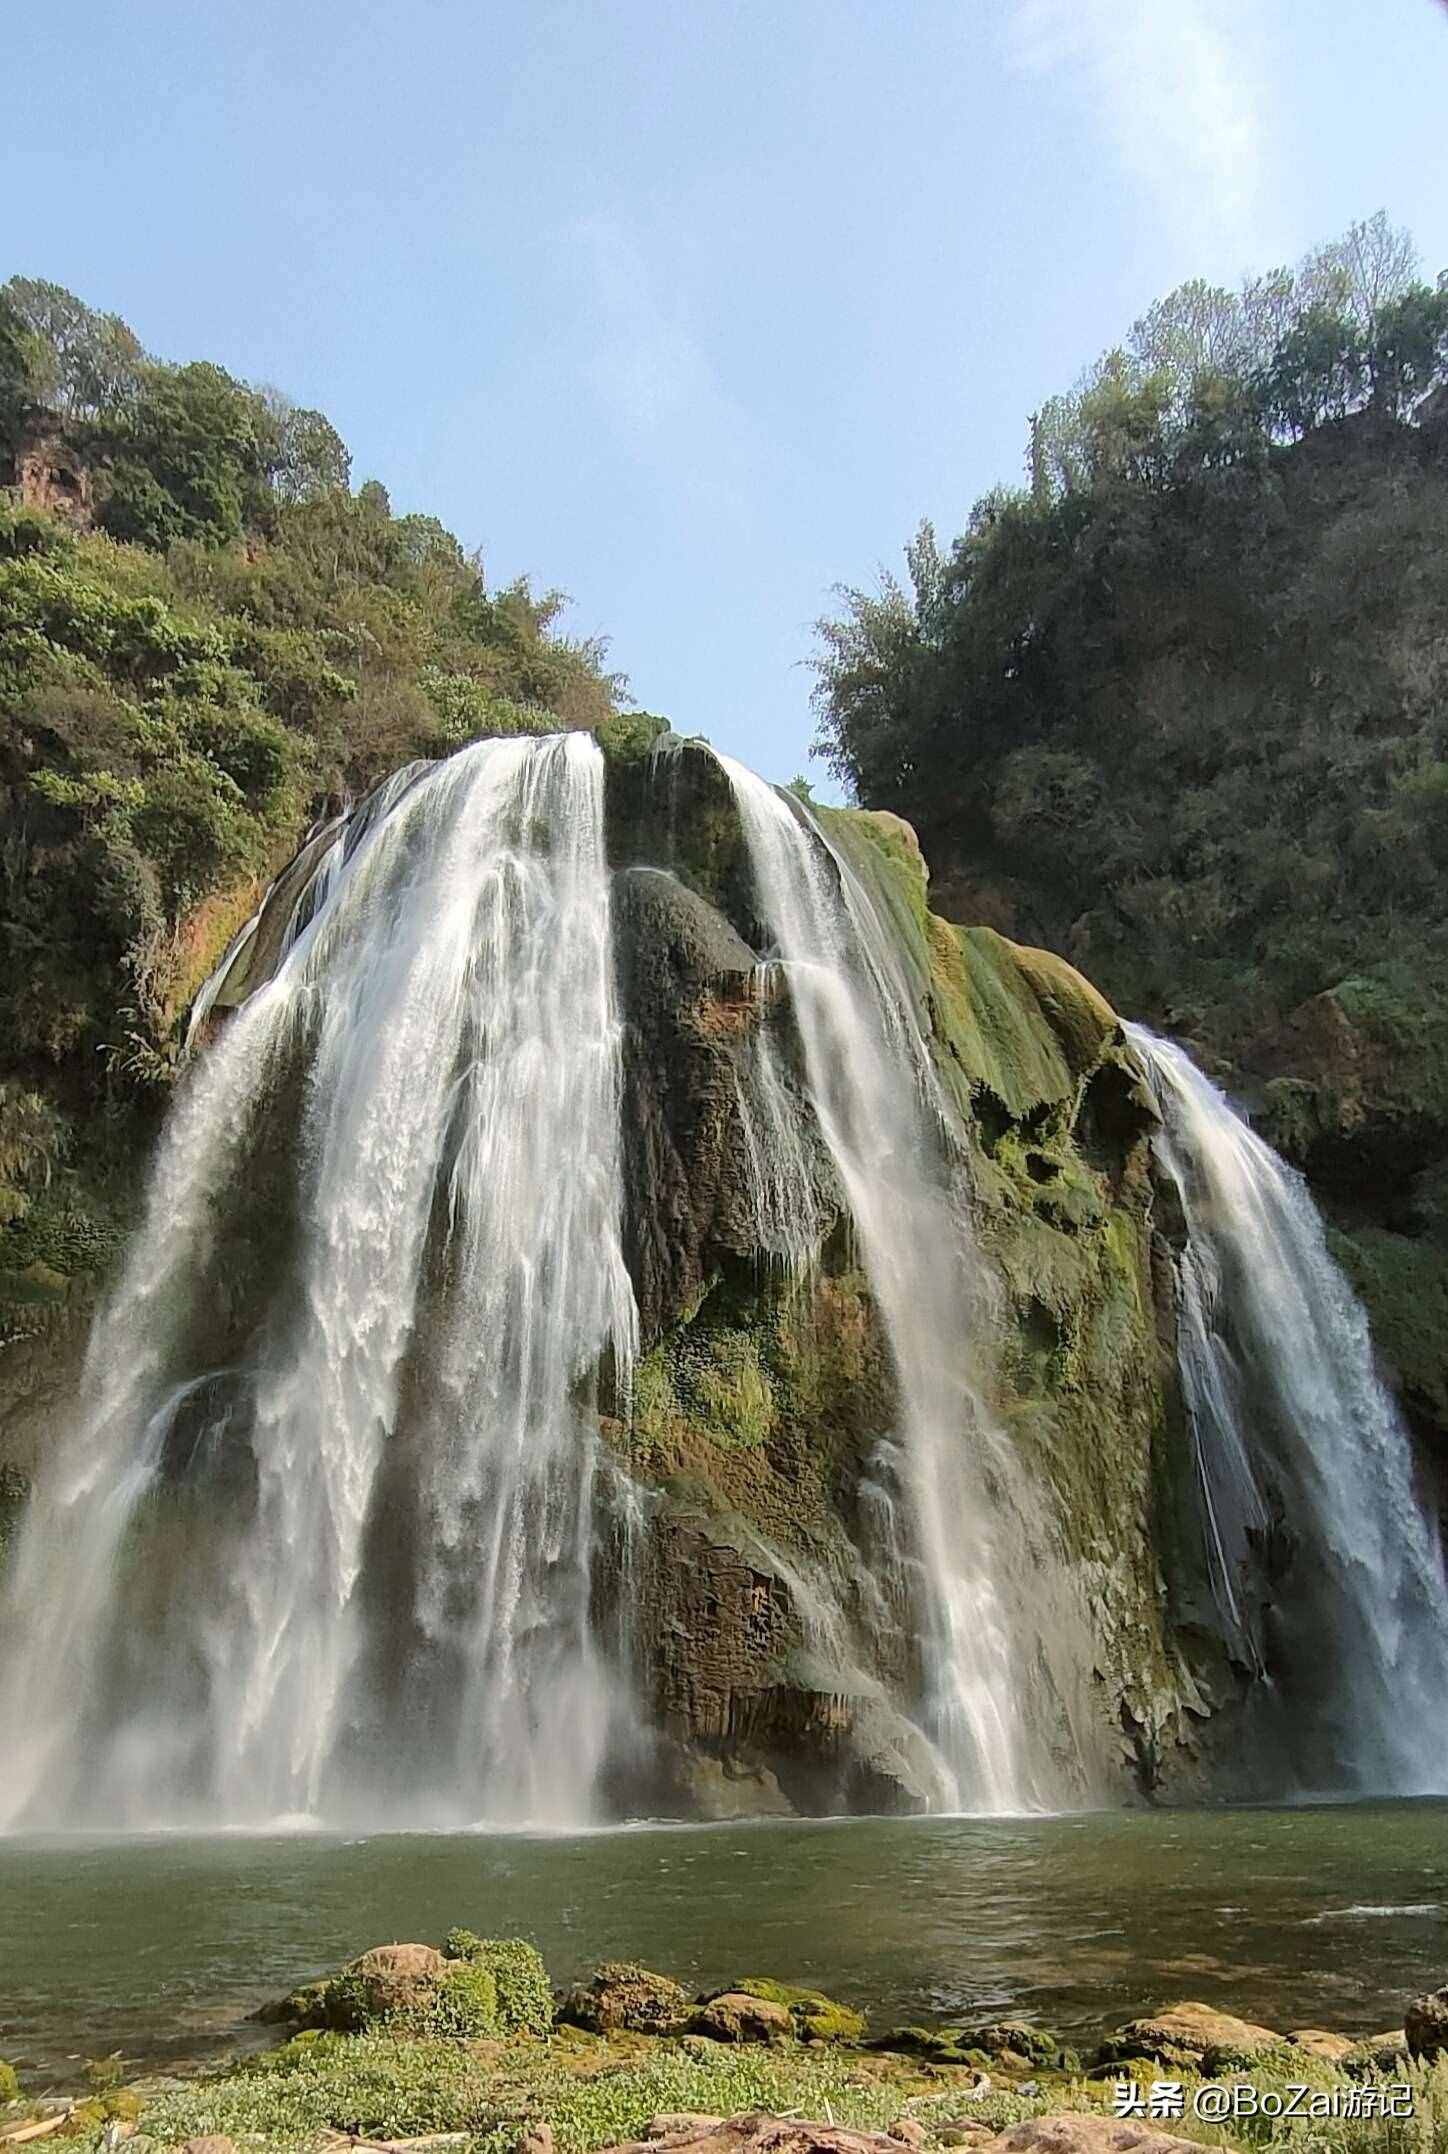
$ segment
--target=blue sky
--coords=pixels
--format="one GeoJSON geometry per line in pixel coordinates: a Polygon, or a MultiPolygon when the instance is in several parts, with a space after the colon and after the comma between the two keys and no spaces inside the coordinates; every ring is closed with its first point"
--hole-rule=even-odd
{"type": "Polygon", "coordinates": [[[479,0],[78,0],[7,21],[7,113],[0,147],[1,269],[48,276],[123,314],[153,351],[211,359],[326,410],[354,450],[354,477],[380,476],[398,508],[431,510],[483,553],[493,582],[525,570],[572,593],[577,632],[606,631],[640,701],[781,779],[807,766],[810,625],[838,581],[871,582],[926,514],[951,534],[987,485],[1020,476],[1026,417],[1174,283],[1287,261],[1380,206],[1415,232],[1430,272],[1448,264],[1448,13],[1438,0],[874,0],[625,0],[502,6],[479,0]]]}

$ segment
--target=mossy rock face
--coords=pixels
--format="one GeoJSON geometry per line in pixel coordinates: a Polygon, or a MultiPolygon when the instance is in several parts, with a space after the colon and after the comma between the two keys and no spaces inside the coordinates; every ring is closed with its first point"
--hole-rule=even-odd
{"type": "Polygon", "coordinates": [[[734,1992],[753,1996],[783,2006],[789,2011],[796,2035],[803,2041],[857,2043],[863,2041],[868,2029],[865,2015],[815,1990],[783,1984],[770,1978],[749,1977],[730,1985],[734,1992]]]}
{"type": "Polygon", "coordinates": [[[660,2035],[681,2032],[689,2023],[692,2007],[688,1994],[678,1982],[633,1962],[608,1962],[600,1966],[587,1984],[574,1987],[562,2000],[557,2016],[563,2022],[603,2036],[620,2031],[660,2035]]]}

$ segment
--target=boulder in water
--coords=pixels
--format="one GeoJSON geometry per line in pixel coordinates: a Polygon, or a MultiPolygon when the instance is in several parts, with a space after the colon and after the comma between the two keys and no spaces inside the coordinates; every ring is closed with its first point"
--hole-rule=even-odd
{"type": "Polygon", "coordinates": [[[576,1986],[566,1993],[557,2013],[558,2020],[604,2036],[618,2030],[667,2036],[688,2026],[693,2006],[682,1985],[635,1962],[610,1962],[600,1965],[587,1984],[576,1986]]]}

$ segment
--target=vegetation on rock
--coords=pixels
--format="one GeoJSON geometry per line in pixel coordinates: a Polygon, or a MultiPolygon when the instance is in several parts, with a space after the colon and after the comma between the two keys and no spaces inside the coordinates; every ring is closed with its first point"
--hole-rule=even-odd
{"type": "MultiPolygon", "coordinates": [[[[925,527],[908,551],[909,584],[845,592],[842,612],[823,624],[818,669],[819,748],[861,801],[911,818],[936,866],[938,909],[1069,953],[1122,1010],[1192,1039],[1205,1060],[1252,1085],[1275,1079],[1267,1127],[1351,1226],[1365,1225],[1448,1248],[1432,1194],[1448,1153],[1448,1062],[1441,1039],[1448,988],[1448,607],[1439,566],[1448,542],[1448,276],[1422,281],[1410,241],[1379,215],[1299,264],[1221,291],[1196,279],[1155,305],[1069,392],[1033,416],[1025,487],[989,493],[948,549],[925,527]],[[1330,991],[1335,1007],[1306,1023],[1293,1016],[1330,991]]],[[[1423,1420],[1444,1431],[1442,1351],[1412,1381],[1423,1420]]],[[[1376,1315],[1375,1266],[1360,1273],[1376,1315]]]]}
{"type": "Polygon", "coordinates": [[[134,1171],[175,1068],[180,1023],[197,986],[313,817],[413,757],[442,755],[474,738],[582,727],[601,729],[617,754],[640,753],[663,723],[633,710],[601,644],[561,633],[562,594],[518,582],[496,589],[453,534],[427,514],[396,515],[377,481],[351,487],[349,453],[327,420],[208,362],[176,366],[151,358],[126,324],[41,279],[14,277],[0,292],[0,1042],[0,1335],[41,1340],[53,1313],[106,1268],[131,1207],[134,1171]]]}

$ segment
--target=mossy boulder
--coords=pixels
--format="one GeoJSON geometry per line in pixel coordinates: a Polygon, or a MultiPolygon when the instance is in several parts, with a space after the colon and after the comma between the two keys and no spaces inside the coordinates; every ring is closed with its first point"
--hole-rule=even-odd
{"type": "Polygon", "coordinates": [[[1058,2037],[1050,2031],[1017,2019],[989,2023],[967,2031],[966,2045],[998,2061],[1019,2063],[1037,2068],[1057,2067],[1066,2054],[1058,2037]]]}
{"type": "Polygon", "coordinates": [[[586,1984],[575,1986],[564,1997],[556,2014],[560,2021],[603,2036],[619,2031],[664,2035],[682,2031],[689,2023],[693,2007],[688,1994],[679,1983],[636,1962],[609,1962],[601,1965],[586,1984]]]}
{"type": "Polygon", "coordinates": [[[868,2042],[868,2048],[886,2053],[916,2057],[937,2064],[980,2066],[987,2061],[985,2052],[972,2045],[970,2030],[958,2025],[932,2026],[905,2023],[868,2042]]]}
{"type": "Polygon", "coordinates": [[[691,2016],[690,2032],[721,2042],[738,2043],[769,2042],[793,2037],[795,2032],[792,2015],[785,2005],[741,1991],[723,1991],[702,1999],[691,2016]]]}
{"type": "Polygon", "coordinates": [[[462,1968],[489,1976],[495,1988],[495,2033],[508,2036],[525,2035],[546,2038],[553,2023],[553,1993],[543,1958],[532,1944],[518,1938],[484,1939],[463,1928],[450,1931],[442,1948],[449,1963],[448,1977],[455,1979],[462,1968]]]}
{"type": "Polygon", "coordinates": [[[546,2036],[552,2025],[553,2001],[546,1970],[535,1948],[520,1939],[480,1939],[469,1931],[451,1931],[444,1950],[417,1943],[382,1945],[362,1954],[334,1975],[302,1986],[256,2016],[294,2029],[353,2034],[390,2030],[407,2036],[464,2039],[546,2036]]]}
{"type": "Polygon", "coordinates": [[[733,1991],[781,2005],[789,2012],[796,2035],[803,2041],[857,2043],[863,2040],[867,2031],[867,2021],[863,2014],[812,1989],[787,1985],[768,1978],[750,1977],[731,1985],[733,1991]]]}

